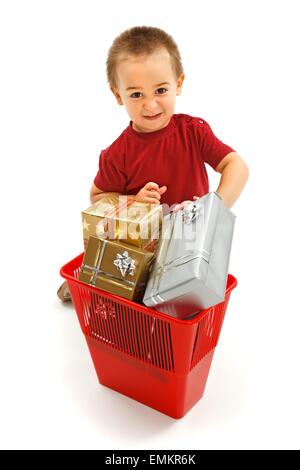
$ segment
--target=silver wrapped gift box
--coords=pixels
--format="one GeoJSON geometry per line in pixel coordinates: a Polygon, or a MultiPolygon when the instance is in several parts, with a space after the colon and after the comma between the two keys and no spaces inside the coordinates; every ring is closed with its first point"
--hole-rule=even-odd
{"type": "Polygon", "coordinates": [[[154,263],[151,270],[143,300],[144,304],[175,317],[183,319],[187,318],[202,310],[224,301],[226,288],[230,255],[235,219],[235,215],[225,205],[219,195],[215,192],[211,192],[189,204],[184,210],[169,214],[164,217],[161,235],[154,263]]]}

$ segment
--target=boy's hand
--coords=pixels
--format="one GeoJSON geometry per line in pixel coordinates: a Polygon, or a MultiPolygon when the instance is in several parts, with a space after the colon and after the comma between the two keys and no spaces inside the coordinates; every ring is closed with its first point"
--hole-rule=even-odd
{"type": "Polygon", "coordinates": [[[151,203],[158,204],[160,203],[161,195],[165,193],[168,187],[164,186],[160,187],[157,184],[153,182],[149,182],[140,190],[134,198],[137,202],[151,203]]]}
{"type": "MultiPolygon", "coordinates": [[[[183,209],[189,204],[192,202],[191,200],[186,200],[182,202],[181,203],[176,205],[173,209],[172,212],[176,212],[183,209]]],[[[193,202],[194,201],[198,199],[198,196],[193,196],[193,202]]]]}

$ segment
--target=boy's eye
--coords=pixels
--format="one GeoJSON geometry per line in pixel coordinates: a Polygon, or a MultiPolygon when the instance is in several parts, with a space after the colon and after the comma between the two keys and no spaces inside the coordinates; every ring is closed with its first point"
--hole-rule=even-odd
{"type": "Polygon", "coordinates": [[[159,88],[157,91],[160,93],[158,94],[163,94],[168,91],[166,88],[159,88]]]}
{"type": "MultiPolygon", "coordinates": [[[[141,98],[139,97],[143,94],[140,92],[135,92],[130,95],[131,98],[141,98]]],[[[156,94],[163,94],[167,92],[168,90],[165,88],[160,88],[155,91],[159,92],[156,94]]]]}
{"type": "Polygon", "coordinates": [[[141,95],[141,93],[140,92],[135,92],[131,94],[130,97],[134,98],[138,98],[141,97],[136,95],[141,95]]]}

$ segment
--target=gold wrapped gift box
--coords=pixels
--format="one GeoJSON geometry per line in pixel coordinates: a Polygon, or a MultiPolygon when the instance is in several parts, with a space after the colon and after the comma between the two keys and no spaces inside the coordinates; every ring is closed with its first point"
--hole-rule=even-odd
{"type": "Polygon", "coordinates": [[[127,299],[137,301],[142,299],[145,289],[150,267],[154,254],[118,241],[113,241],[90,236],[88,242],[81,269],[79,276],[79,280],[83,282],[127,299]]]}
{"type": "Polygon", "coordinates": [[[105,238],[113,240],[120,240],[131,245],[153,252],[155,251],[162,221],[162,206],[158,204],[154,204],[140,203],[129,199],[125,196],[121,196],[115,193],[112,193],[104,197],[82,212],[84,247],[86,247],[89,236],[95,236],[99,238],[105,238]]]}

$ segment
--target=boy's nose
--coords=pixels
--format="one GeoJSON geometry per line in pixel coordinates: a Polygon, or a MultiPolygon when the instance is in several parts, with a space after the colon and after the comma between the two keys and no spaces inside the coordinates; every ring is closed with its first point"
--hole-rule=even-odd
{"type": "Polygon", "coordinates": [[[157,105],[156,100],[149,100],[148,102],[144,104],[144,110],[147,114],[148,113],[154,114],[154,113],[157,109],[157,105]]]}

